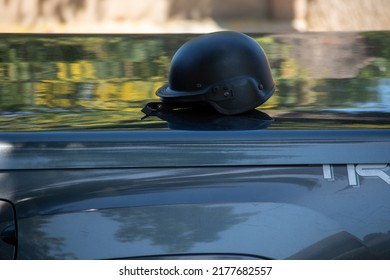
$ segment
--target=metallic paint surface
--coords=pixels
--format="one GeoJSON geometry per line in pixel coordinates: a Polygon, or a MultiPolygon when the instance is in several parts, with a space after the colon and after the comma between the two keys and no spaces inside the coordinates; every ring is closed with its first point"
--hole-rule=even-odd
{"type": "MultiPolygon", "coordinates": [[[[13,200],[17,208],[19,239],[18,259],[63,259],[126,258],[170,254],[174,255],[207,253],[246,254],[269,258],[344,258],[389,258],[387,247],[390,236],[390,210],[388,203],[390,196],[390,186],[379,178],[361,178],[359,188],[349,186],[346,165],[334,165],[334,182],[324,179],[322,166],[318,165],[296,166],[246,167],[168,168],[144,168],[26,171],[4,171],[0,184],[8,186],[8,191],[4,190],[2,195],[13,200]],[[333,255],[326,251],[323,255],[317,250],[315,255],[304,251],[329,238],[334,242],[335,249],[333,255]],[[343,251],[335,250],[341,244],[352,244],[343,251]]],[[[327,248],[332,248],[332,243],[327,242],[327,248]]]]}

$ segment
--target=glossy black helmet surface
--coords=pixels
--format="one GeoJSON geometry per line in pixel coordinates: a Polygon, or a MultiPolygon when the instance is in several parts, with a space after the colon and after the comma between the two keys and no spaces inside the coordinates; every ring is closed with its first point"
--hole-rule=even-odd
{"type": "Polygon", "coordinates": [[[189,41],[180,47],[172,58],[168,84],[158,89],[156,93],[163,102],[186,103],[203,101],[208,103],[220,113],[227,115],[239,114],[253,109],[262,104],[273,94],[275,87],[268,60],[263,49],[254,39],[242,33],[227,31],[223,31],[200,36],[189,41]]]}

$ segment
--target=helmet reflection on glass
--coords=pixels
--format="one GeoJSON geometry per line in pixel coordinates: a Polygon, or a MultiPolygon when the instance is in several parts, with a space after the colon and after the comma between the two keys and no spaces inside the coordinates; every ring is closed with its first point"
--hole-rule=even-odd
{"type": "Polygon", "coordinates": [[[217,112],[210,106],[205,103],[201,104],[197,104],[197,106],[178,109],[167,108],[164,106],[157,109],[153,109],[161,105],[157,102],[151,102],[148,106],[151,110],[148,115],[151,116],[155,116],[167,122],[169,128],[175,130],[200,130],[204,131],[239,130],[259,130],[268,128],[273,122],[273,118],[263,112],[253,109],[247,112],[233,116],[231,115],[224,115],[217,112]]]}
{"type": "Polygon", "coordinates": [[[177,103],[206,102],[221,114],[230,115],[239,114],[253,109],[262,104],[273,94],[275,87],[268,60],[261,46],[252,38],[242,33],[227,31],[223,31],[200,36],[189,41],[180,47],[172,58],[168,84],[158,89],[156,93],[163,103],[177,103]]]}

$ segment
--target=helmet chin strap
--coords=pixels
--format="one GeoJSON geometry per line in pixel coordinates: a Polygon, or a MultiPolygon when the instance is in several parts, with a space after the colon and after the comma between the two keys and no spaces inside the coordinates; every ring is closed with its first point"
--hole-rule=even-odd
{"type": "Polygon", "coordinates": [[[140,110],[146,115],[141,118],[141,120],[142,120],[154,114],[155,112],[162,111],[168,106],[170,107],[171,106],[161,102],[151,102],[149,103],[148,103],[140,110]]]}
{"type": "Polygon", "coordinates": [[[212,108],[210,104],[206,103],[205,101],[191,102],[186,102],[185,100],[181,100],[181,102],[177,101],[172,101],[168,102],[166,101],[154,102],[150,102],[145,105],[141,110],[145,115],[140,119],[142,120],[150,116],[158,116],[158,113],[163,112],[170,112],[183,110],[190,109],[194,111],[199,112],[205,113],[211,111],[214,113],[219,114],[212,108]]]}
{"type": "Polygon", "coordinates": [[[149,102],[140,110],[146,115],[141,118],[141,120],[142,120],[150,116],[156,115],[154,114],[158,112],[170,111],[179,109],[183,109],[187,108],[192,107],[191,104],[179,103],[156,102],[155,102],[149,102]]]}

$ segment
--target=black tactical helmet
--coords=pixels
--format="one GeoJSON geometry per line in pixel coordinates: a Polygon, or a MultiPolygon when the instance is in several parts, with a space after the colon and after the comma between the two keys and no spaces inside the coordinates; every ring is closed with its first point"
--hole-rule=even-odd
{"type": "Polygon", "coordinates": [[[158,89],[156,93],[161,99],[163,103],[177,103],[206,102],[220,113],[227,115],[239,114],[253,109],[262,104],[273,94],[275,87],[268,60],[261,46],[252,38],[242,33],[227,31],[223,31],[200,36],[189,41],[180,47],[172,58],[168,84],[158,89]]]}

